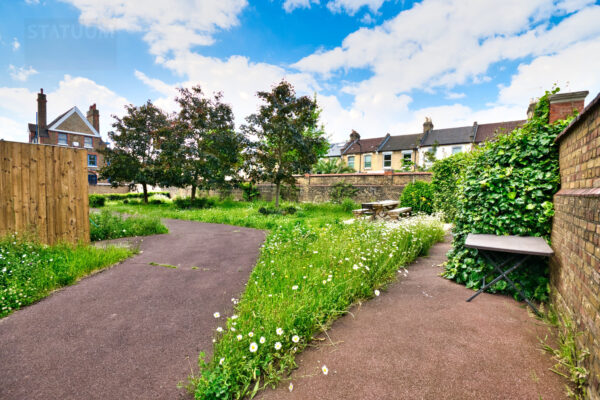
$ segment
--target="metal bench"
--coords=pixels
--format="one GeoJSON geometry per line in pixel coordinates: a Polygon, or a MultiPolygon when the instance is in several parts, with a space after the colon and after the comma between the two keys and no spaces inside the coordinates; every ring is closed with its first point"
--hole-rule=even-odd
{"type": "Polygon", "coordinates": [[[403,208],[399,208],[393,209],[388,211],[388,215],[389,215],[391,219],[398,219],[401,217],[406,217],[410,216],[412,209],[411,207],[401,207],[403,208]]]}

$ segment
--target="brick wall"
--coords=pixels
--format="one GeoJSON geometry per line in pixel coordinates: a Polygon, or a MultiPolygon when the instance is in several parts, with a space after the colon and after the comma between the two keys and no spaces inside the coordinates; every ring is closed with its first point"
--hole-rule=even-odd
{"type": "Polygon", "coordinates": [[[561,189],[554,197],[555,212],[552,231],[552,244],[555,254],[550,263],[552,299],[557,309],[569,315],[576,323],[583,335],[578,338],[578,344],[589,349],[590,353],[585,365],[590,372],[588,393],[591,399],[600,399],[600,94],[586,109],[575,122],[558,137],[560,161],[561,189]]]}

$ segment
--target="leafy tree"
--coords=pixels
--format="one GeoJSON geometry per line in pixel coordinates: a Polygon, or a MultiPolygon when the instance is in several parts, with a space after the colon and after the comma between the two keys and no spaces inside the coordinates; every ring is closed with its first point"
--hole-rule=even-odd
{"type": "Polygon", "coordinates": [[[105,158],[106,164],[100,171],[101,177],[110,180],[113,185],[124,184],[142,184],[144,202],[148,203],[148,185],[156,185],[163,180],[164,169],[160,161],[160,144],[168,140],[172,132],[167,115],[149,101],[145,104],[138,107],[131,105],[126,106],[127,114],[122,118],[113,115],[114,121],[113,126],[116,131],[108,134],[114,146],[101,151],[105,158]]]}
{"type": "Polygon", "coordinates": [[[321,159],[314,165],[312,169],[313,173],[322,174],[332,174],[351,173],[356,171],[344,163],[341,159],[337,160],[332,158],[328,159],[321,159]]]}
{"type": "Polygon", "coordinates": [[[275,207],[279,206],[280,189],[283,182],[295,186],[293,174],[309,172],[318,159],[326,153],[328,146],[323,130],[319,123],[319,116],[320,112],[316,100],[305,96],[297,97],[292,85],[286,81],[282,81],[269,92],[258,92],[257,96],[265,103],[259,107],[258,113],[246,117],[247,124],[242,127],[247,136],[257,139],[248,153],[249,166],[247,173],[254,180],[260,180],[272,182],[276,186],[275,207]]]}
{"type": "Polygon", "coordinates": [[[191,199],[195,198],[196,188],[207,189],[223,189],[230,188],[235,182],[242,164],[241,152],[245,144],[245,138],[240,134],[235,132],[233,111],[229,105],[222,102],[222,93],[216,93],[213,98],[205,97],[199,85],[189,89],[179,89],[180,96],[176,99],[181,108],[177,120],[175,133],[172,144],[174,150],[173,159],[178,161],[181,171],[173,181],[178,186],[192,186],[191,199]],[[179,146],[180,152],[175,151],[179,146]]]}

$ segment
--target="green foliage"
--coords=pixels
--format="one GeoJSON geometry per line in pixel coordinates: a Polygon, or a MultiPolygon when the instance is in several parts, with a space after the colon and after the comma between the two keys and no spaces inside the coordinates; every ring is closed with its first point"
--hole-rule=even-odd
{"type": "Polygon", "coordinates": [[[343,181],[340,181],[331,186],[329,195],[332,202],[335,203],[340,203],[346,199],[351,199],[358,193],[358,189],[354,187],[351,183],[347,183],[343,181]]]}
{"type": "Polygon", "coordinates": [[[216,200],[213,198],[207,197],[193,198],[187,197],[185,198],[176,198],[173,202],[176,207],[180,209],[193,209],[191,208],[197,209],[208,208],[212,207],[216,204],[216,200]]]}
{"type": "Polygon", "coordinates": [[[243,183],[239,184],[239,186],[242,191],[242,195],[244,200],[247,201],[254,201],[259,199],[260,197],[260,192],[256,186],[251,182],[246,182],[248,183],[243,183]]]}
{"type": "Polygon", "coordinates": [[[101,151],[105,157],[106,165],[100,169],[102,179],[109,179],[113,185],[138,183],[142,185],[144,194],[144,203],[148,201],[146,193],[148,185],[156,185],[163,182],[167,170],[160,157],[160,146],[164,143],[170,143],[172,131],[168,117],[149,101],[138,108],[132,105],[126,106],[127,114],[122,118],[116,117],[113,126],[116,131],[108,134],[114,146],[101,151]]]}
{"type": "Polygon", "coordinates": [[[89,197],[89,206],[93,208],[100,208],[104,206],[105,205],[106,197],[102,195],[94,194],[90,194],[89,197]]]}
{"type": "Polygon", "coordinates": [[[120,215],[104,209],[101,213],[94,213],[90,214],[91,223],[90,226],[90,236],[92,241],[121,238],[121,237],[142,236],[163,233],[168,233],[168,229],[161,223],[159,218],[154,217],[137,215],[124,219],[120,215]]]}
{"type": "Polygon", "coordinates": [[[247,124],[241,127],[247,137],[252,137],[257,139],[247,150],[246,155],[248,162],[246,171],[253,181],[262,181],[271,182],[276,185],[275,206],[279,206],[279,195],[281,184],[286,184],[293,186],[295,182],[294,174],[309,172],[311,167],[328,150],[328,143],[324,136],[323,128],[319,124],[319,116],[320,112],[316,100],[305,96],[297,97],[292,85],[286,81],[282,81],[269,92],[258,92],[256,96],[263,101],[257,113],[251,115],[246,118],[247,124]]]}
{"type": "MultiPolygon", "coordinates": [[[[141,199],[145,196],[143,193],[133,192],[128,193],[120,193],[98,194],[89,194],[90,202],[90,206],[92,201],[92,197],[97,198],[104,198],[105,200],[116,201],[121,201],[127,199],[141,199]]],[[[149,192],[147,193],[149,197],[159,195],[170,197],[170,193],[167,191],[158,191],[154,192],[149,192]]]]}
{"type": "Polygon", "coordinates": [[[259,213],[263,215],[287,215],[294,214],[298,211],[297,210],[294,206],[289,206],[287,207],[280,208],[260,207],[258,210],[259,213]]]}
{"type": "Polygon", "coordinates": [[[440,160],[435,161],[431,169],[433,173],[432,179],[433,191],[434,195],[433,200],[433,209],[437,212],[443,212],[447,222],[452,222],[457,218],[460,189],[459,184],[463,172],[472,157],[473,152],[461,152],[440,160]]]}
{"type": "Polygon", "coordinates": [[[412,207],[412,212],[423,212],[429,214],[433,213],[433,203],[434,189],[431,183],[423,181],[415,181],[415,182],[407,184],[403,190],[400,199],[400,207],[412,207]]]}
{"type": "Polygon", "coordinates": [[[349,198],[344,198],[341,203],[341,206],[343,210],[347,212],[351,212],[353,210],[360,208],[358,204],[351,199],[349,198]]]}
{"type": "Polygon", "coordinates": [[[244,293],[235,306],[235,317],[218,319],[223,332],[214,332],[217,339],[211,360],[205,360],[204,352],[199,355],[199,373],[191,377],[189,386],[197,399],[239,399],[253,396],[259,390],[267,386],[274,386],[296,366],[295,357],[308,345],[315,335],[326,329],[335,319],[344,314],[353,303],[372,297],[389,282],[395,278],[399,266],[406,265],[420,255],[426,253],[430,246],[444,237],[441,221],[431,217],[419,217],[405,222],[398,229],[391,229],[385,225],[357,222],[353,224],[329,223],[319,229],[301,224],[282,224],[269,235],[244,293]]]}
{"type": "Polygon", "coordinates": [[[5,316],[48,295],[53,289],[72,284],[78,279],[96,270],[114,264],[130,256],[133,252],[129,249],[112,247],[101,249],[93,246],[81,245],[76,246],[63,244],[52,246],[42,245],[23,237],[11,236],[0,238],[0,318],[5,316]]]}
{"type": "Polygon", "coordinates": [[[244,137],[235,131],[233,110],[228,104],[223,103],[221,93],[217,93],[211,98],[205,97],[199,85],[188,89],[180,88],[177,100],[181,109],[178,115],[172,142],[168,147],[169,151],[163,151],[163,157],[172,168],[174,173],[167,183],[176,186],[192,186],[191,198],[195,198],[196,188],[208,189],[230,189],[236,182],[235,178],[242,166],[242,160],[241,153],[245,143],[244,137]]]}
{"type": "MultiPolygon", "coordinates": [[[[538,236],[550,239],[551,220],[554,213],[552,199],[560,184],[557,146],[554,141],[558,133],[562,131],[570,120],[558,121],[553,124],[548,123],[549,105],[548,96],[555,92],[547,92],[538,102],[532,118],[521,128],[515,129],[512,133],[498,136],[496,141],[488,143],[473,154],[465,169],[459,189],[460,194],[454,229],[453,248],[449,253],[444,276],[474,289],[480,288],[484,277],[491,281],[493,269],[475,250],[463,247],[468,233],[478,233],[502,235],[538,236]]],[[[543,301],[548,300],[548,275],[546,261],[534,260],[512,273],[511,277],[523,283],[521,288],[528,297],[543,301]]],[[[500,281],[490,288],[491,292],[515,293],[505,281],[500,281]]]]}
{"type": "Polygon", "coordinates": [[[345,164],[341,158],[337,160],[334,158],[327,159],[321,159],[314,165],[312,169],[312,173],[317,174],[331,174],[352,173],[356,171],[345,164]]]}

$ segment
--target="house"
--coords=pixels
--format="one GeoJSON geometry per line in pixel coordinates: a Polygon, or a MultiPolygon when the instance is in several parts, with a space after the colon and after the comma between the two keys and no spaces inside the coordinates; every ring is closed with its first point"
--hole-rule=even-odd
{"type": "Polygon", "coordinates": [[[350,140],[342,151],[341,156],[345,164],[359,172],[376,172],[380,169],[379,154],[377,151],[384,138],[382,137],[366,139],[361,139],[359,133],[353,130],[350,135],[350,140]]]}
{"type": "Polygon", "coordinates": [[[418,147],[423,134],[413,134],[392,136],[388,133],[378,148],[378,152],[380,156],[377,161],[378,168],[382,170],[413,170],[417,162],[418,147]]]}
{"type": "Polygon", "coordinates": [[[483,124],[477,125],[477,129],[475,137],[474,143],[480,145],[487,141],[493,141],[497,135],[511,132],[515,129],[525,124],[526,120],[518,120],[514,121],[510,121],[493,123],[483,124]]]}
{"type": "Polygon", "coordinates": [[[38,110],[36,124],[28,123],[29,143],[35,143],[87,149],[88,171],[88,183],[95,186],[98,182],[98,170],[103,164],[103,157],[98,150],[106,149],[106,143],[102,140],[99,130],[99,112],[95,104],[91,105],[86,116],[75,106],[60,115],[47,124],[46,97],[42,88],[37,96],[38,110]]]}
{"type": "Polygon", "coordinates": [[[467,126],[439,129],[435,129],[431,119],[427,117],[423,127],[423,135],[419,144],[417,164],[422,167],[428,167],[431,163],[427,160],[431,157],[427,155],[435,156],[435,159],[442,159],[454,154],[462,152],[470,151],[475,138],[478,126],[476,122],[471,126],[467,126]]]}

